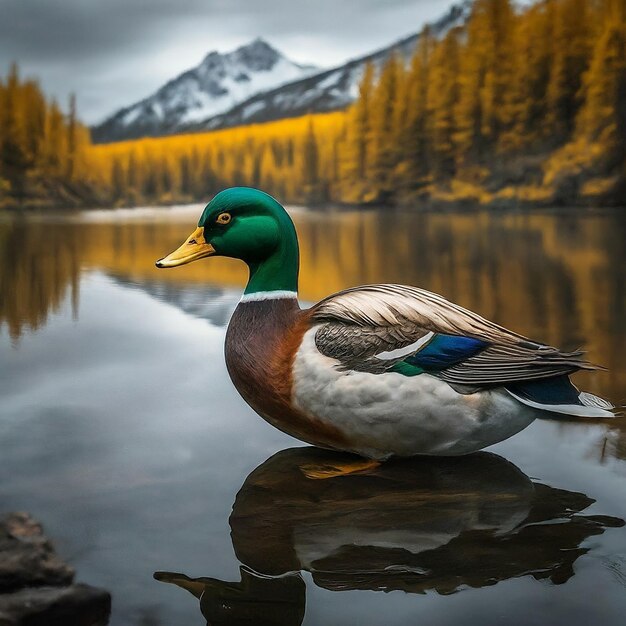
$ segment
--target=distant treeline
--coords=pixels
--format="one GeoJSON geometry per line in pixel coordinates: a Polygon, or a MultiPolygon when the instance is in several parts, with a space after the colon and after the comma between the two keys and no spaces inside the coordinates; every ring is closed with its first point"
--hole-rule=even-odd
{"type": "Polygon", "coordinates": [[[77,121],[74,96],[70,98],[68,114],[64,114],[56,102],[47,100],[37,82],[32,80],[20,81],[17,65],[13,64],[5,81],[0,81],[0,207],[26,204],[31,205],[43,204],[47,206],[55,202],[61,205],[83,204],[90,190],[85,182],[88,178],[87,151],[90,143],[88,130],[77,121]]]}
{"type": "MultiPolygon", "coordinates": [[[[371,65],[364,72],[357,101],[346,111],[207,133],[98,145],[85,150],[86,169],[71,168],[73,176],[89,185],[105,202],[116,204],[163,203],[203,199],[231,184],[261,187],[286,202],[307,203],[412,204],[426,201],[435,203],[554,204],[626,204],[626,0],[544,0],[520,8],[508,0],[475,0],[469,21],[438,40],[425,28],[409,66],[393,56],[378,73],[371,65]]],[[[70,114],[64,128],[77,127],[70,114]]],[[[0,173],[13,186],[14,177],[0,173]]]]}
{"type": "Polygon", "coordinates": [[[334,186],[340,175],[341,145],[347,118],[345,112],[336,112],[204,133],[145,139],[93,146],[91,150],[93,169],[99,176],[98,186],[109,188],[113,202],[120,205],[146,203],[166,203],[206,199],[223,188],[240,185],[260,188],[287,202],[302,202],[313,203],[339,197],[334,186]]]}

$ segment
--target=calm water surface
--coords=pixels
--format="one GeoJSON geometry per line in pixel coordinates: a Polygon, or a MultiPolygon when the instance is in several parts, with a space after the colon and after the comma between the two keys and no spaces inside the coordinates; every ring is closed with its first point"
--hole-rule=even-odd
{"type": "MultiPolygon", "coordinates": [[[[475,624],[622,625],[626,611],[626,422],[539,420],[519,435],[480,454],[460,459],[430,459],[391,463],[367,475],[312,480],[310,470],[342,462],[342,456],[305,447],[266,424],[245,405],[229,382],[222,355],[225,328],[246,277],[238,262],[212,259],[174,270],[155,270],[153,261],[174,249],[194,227],[201,206],[168,209],[141,209],[21,218],[0,217],[0,510],[26,509],[42,520],[60,552],[78,569],[78,578],[113,592],[113,625],[274,624],[338,625],[475,624]]],[[[610,368],[576,378],[580,385],[619,404],[626,403],[626,220],[617,213],[468,214],[320,213],[293,210],[302,245],[302,301],[313,301],[341,288],[371,282],[401,282],[426,287],[529,336],[568,349],[585,348],[589,358],[610,368]]]]}

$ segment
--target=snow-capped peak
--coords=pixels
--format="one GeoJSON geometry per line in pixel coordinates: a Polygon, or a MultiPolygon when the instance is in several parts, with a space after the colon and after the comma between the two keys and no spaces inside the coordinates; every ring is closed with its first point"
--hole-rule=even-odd
{"type": "Polygon", "coordinates": [[[228,53],[210,52],[199,65],[185,72],[167,83],[151,96],[116,113],[101,125],[113,134],[138,136],[152,133],[154,129],[175,128],[203,120],[226,111],[254,95],[310,75],[318,71],[315,66],[298,64],[290,60],[261,38],[257,39],[228,53]]]}
{"type": "MultiPolygon", "coordinates": [[[[204,130],[261,122],[309,113],[341,109],[353,102],[366,64],[371,62],[378,71],[391,54],[398,55],[409,63],[420,37],[418,32],[389,46],[330,69],[318,70],[312,66],[303,66],[289,60],[260,37],[226,55],[215,51],[208,54],[201,64],[168,83],[150,98],[119,112],[91,131],[95,141],[112,141],[145,136],[204,130]]],[[[473,0],[460,0],[459,4],[451,6],[442,17],[429,25],[431,35],[440,40],[452,29],[466,25],[473,6],[473,0]]]]}

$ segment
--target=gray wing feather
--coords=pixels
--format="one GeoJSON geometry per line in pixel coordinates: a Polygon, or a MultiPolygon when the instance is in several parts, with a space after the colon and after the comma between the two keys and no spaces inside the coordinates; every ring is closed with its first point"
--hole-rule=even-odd
{"type": "Polygon", "coordinates": [[[316,335],[316,346],[321,353],[340,361],[344,368],[379,373],[387,370],[410,353],[398,358],[380,359],[377,355],[409,346],[430,332],[476,338],[491,345],[477,355],[437,373],[441,378],[454,385],[495,385],[507,382],[538,379],[571,373],[580,369],[599,369],[580,359],[581,352],[564,353],[555,348],[538,343],[498,325],[433,293],[418,288],[400,285],[382,284],[348,289],[323,300],[311,309],[312,321],[320,325],[316,335]]]}
{"type": "Polygon", "coordinates": [[[400,359],[390,359],[384,360],[378,359],[377,355],[409,346],[429,331],[413,324],[377,326],[362,326],[337,322],[327,319],[318,329],[315,336],[316,347],[323,355],[340,360],[344,369],[363,371],[380,372],[385,371],[400,359]]]}
{"type": "Polygon", "coordinates": [[[463,362],[448,368],[439,373],[440,377],[450,383],[474,385],[491,385],[547,378],[572,373],[581,369],[598,369],[598,367],[584,361],[580,360],[581,352],[574,352],[566,353],[550,347],[542,347],[538,349],[532,349],[521,347],[506,347],[494,345],[463,362]]]}
{"type": "Polygon", "coordinates": [[[389,284],[382,284],[353,288],[340,292],[321,301],[312,308],[312,317],[320,322],[325,320],[360,326],[371,326],[394,327],[408,323],[428,331],[439,333],[466,336],[506,345],[517,345],[522,344],[536,347],[540,345],[519,334],[515,333],[488,320],[475,313],[457,305],[434,293],[414,287],[389,284]]]}

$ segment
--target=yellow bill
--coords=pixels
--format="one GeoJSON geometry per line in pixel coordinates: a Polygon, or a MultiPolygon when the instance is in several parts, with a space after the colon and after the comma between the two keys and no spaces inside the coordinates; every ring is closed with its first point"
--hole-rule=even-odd
{"type": "Polygon", "coordinates": [[[161,268],[168,268],[183,265],[201,258],[214,254],[215,250],[211,244],[206,242],[204,238],[204,228],[198,227],[187,239],[180,247],[165,257],[159,259],[156,263],[156,267],[161,268]]]}

